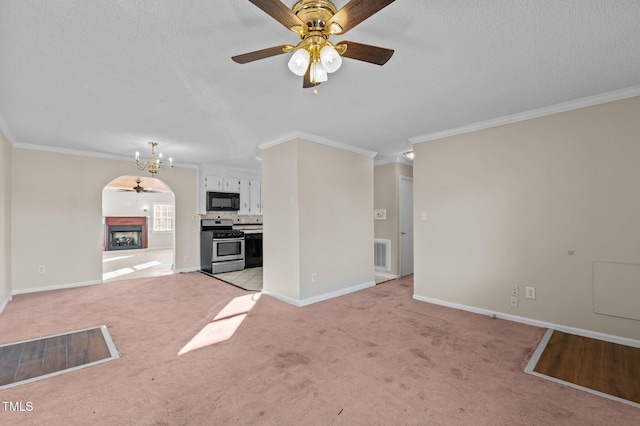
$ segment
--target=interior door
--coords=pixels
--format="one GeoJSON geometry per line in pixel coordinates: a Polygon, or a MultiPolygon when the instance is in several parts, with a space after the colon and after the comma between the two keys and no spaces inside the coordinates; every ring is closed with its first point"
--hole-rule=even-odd
{"type": "Polygon", "coordinates": [[[399,205],[400,245],[400,276],[404,276],[413,274],[413,261],[414,257],[413,252],[413,179],[405,177],[400,177],[399,205]]]}

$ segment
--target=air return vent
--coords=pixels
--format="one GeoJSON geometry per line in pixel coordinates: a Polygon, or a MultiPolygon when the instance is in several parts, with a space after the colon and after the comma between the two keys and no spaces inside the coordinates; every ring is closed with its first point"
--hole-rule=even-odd
{"type": "Polygon", "coordinates": [[[390,264],[390,255],[391,257],[390,249],[391,241],[388,239],[374,239],[374,263],[375,269],[380,269],[389,271],[391,269],[390,264]]]}

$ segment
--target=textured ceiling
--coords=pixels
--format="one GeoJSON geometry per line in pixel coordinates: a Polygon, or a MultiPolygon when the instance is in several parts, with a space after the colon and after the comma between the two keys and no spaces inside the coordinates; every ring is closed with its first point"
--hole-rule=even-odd
{"type": "MultiPolygon", "coordinates": [[[[636,0],[485,0],[398,0],[344,35],[332,37],[332,41],[349,40],[395,49],[395,55],[382,67],[345,58],[342,68],[321,85],[317,96],[301,88],[301,79],[287,69],[288,54],[242,65],[232,62],[230,56],[282,44],[295,44],[298,37],[246,0],[0,0],[0,128],[14,146],[41,146],[133,157],[134,152],[148,153],[147,141],[158,141],[160,150],[179,164],[220,164],[254,170],[260,169],[258,145],[302,133],[377,151],[382,157],[394,157],[411,147],[409,139],[599,94],[640,86],[640,3],[636,0]]],[[[335,1],[338,9],[347,2],[335,1]]],[[[290,8],[296,1],[284,1],[290,8]]]]}

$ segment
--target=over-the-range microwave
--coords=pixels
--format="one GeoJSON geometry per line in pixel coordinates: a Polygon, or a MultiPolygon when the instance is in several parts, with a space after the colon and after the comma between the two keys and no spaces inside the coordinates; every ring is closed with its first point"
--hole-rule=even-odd
{"type": "Polygon", "coordinates": [[[206,193],[206,206],[207,212],[232,211],[236,212],[240,210],[240,193],[224,192],[214,192],[210,191],[206,193]]]}

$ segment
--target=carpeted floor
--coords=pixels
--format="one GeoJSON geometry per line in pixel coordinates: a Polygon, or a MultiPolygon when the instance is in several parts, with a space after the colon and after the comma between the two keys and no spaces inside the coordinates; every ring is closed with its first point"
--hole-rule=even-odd
{"type": "Polygon", "coordinates": [[[85,369],[0,391],[0,401],[31,402],[32,411],[0,411],[1,424],[183,425],[533,425],[636,425],[640,410],[522,372],[545,330],[412,300],[412,276],[302,308],[296,308],[264,295],[250,307],[232,303],[247,292],[197,272],[109,283],[101,285],[15,296],[0,318],[0,344],[75,329],[86,323],[106,324],[122,358],[85,369]],[[182,348],[204,329],[216,333],[216,319],[236,319],[237,330],[228,339],[178,355],[182,348]]]}

